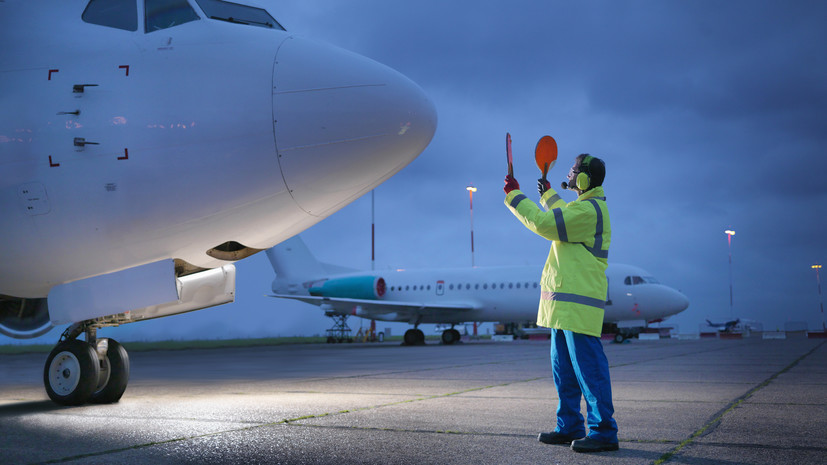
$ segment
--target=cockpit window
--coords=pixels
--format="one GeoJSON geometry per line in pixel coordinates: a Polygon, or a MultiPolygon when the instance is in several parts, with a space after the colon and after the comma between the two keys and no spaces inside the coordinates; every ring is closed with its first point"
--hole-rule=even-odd
{"type": "Polygon", "coordinates": [[[130,31],[136,31],[138,26],[137,4],[135,0],[90,0],[82,15],[82,20],[88,23],[100,25],[130,31]]]}
{"type": "Polygon", "coordinates": [[[235,23],[284,30],[284,29],[267,11],[263,9],[220,0],[196,0],[208,18],[235,23]]]}
{"type": "Polygon", "coordinates": [[[642,277],[638,276],[627,276],[623,282],[627,285],[635,285],[642,284],[644,283],[644,279],[642,277]]]}
{"type": "Polygon", "coordinates": [[[145,32],[149,33],[155,31],[169,28],[200,19],[200,18],[186,0],[145,0],[145,32]]]}
{"type": "Polygon", "coordinates": [[[629,285],[635,285],[647,283],[652,284],[659,284],[659,282],[656,278],[649,276],[645,277],[635,276],[627,276],[624,280],[624,284],[629,285]]]}

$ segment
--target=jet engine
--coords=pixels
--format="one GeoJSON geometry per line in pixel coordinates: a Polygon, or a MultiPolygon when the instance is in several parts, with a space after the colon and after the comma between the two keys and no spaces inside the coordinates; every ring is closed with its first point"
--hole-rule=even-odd
{"type": "Polygon", "coordinates": [[[386,285],[385,281],[382,277],[368,276],[352,276],[326,280],[318,286],[311,287],[309,290],[310,295],[315,296],[375,300],[382,298],[386,292],[386,285]]]}
{"type": "Polygon", "coordinates": [[[28,339],[40,336],[49,331],[52,327],[49,316],[47,298],[27,299],[0,296],[0,334],[19,339],[28,339]]]}

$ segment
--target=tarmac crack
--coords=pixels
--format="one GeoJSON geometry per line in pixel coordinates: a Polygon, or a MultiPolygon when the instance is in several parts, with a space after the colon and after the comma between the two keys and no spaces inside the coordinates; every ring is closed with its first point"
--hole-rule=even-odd
{"type": "Polygon", "coordinates": [[[693,433],[686,439],[681,442],[673,449],[663,454],[659,459],[654,462],[654,465],[660,465],[667,462],[682,449],[688,445],[693,444],[697,438],[709,434],[719,426],[724,416],[731,412],[757,392],[770,384],[781,375],[787,372],[796,366],[803,360],[808,357],[825,344],[825,341],[814,347],[809,351],[792,362],[784,368],[772,375],[764,381],[731,402],[715,415],[704,425],[693,433]]]}
{"type": "MultiPolygon", "coordinates": [[[[123,452],[157,446],[233,433],[256,430],[262,428],[282,425],[295,426],[312,426],[314,425],[298,424],[297,422],[311,419],[377,409],[386,407],[455,396],[462,394],[521,383],[530,382],[546,378],[546,376],[477,387],[449,393],[424,396],[372,406],[315,414],[269,422],[238,428],[234,428],[197,435],[186,436],[151,442],[118,448],[71,456],[35,463],[44,464],[65,463],[92,457],[98,457],[123,452]]],[[[444,431],[435,431],[444,434],[465,434],[460,432],[446,430],[444,431]]],[[[359,427],[350,427],[355,430],[359,427]]]]}
{"type": "MultiPolygon", "coordinates": [[[[446,430],[410,430],[402,428],[373,428],[349,426],[318,425],[304,421],[335,415],[344,415],[355,412],[373,410],[394,406],[449,397],[548,378],[550,376],[542,376],[491,385],[471,388],[449,393],[430,395],[419,395],[413,398],[364,407],[303,416],[233,428],[201,434],[189,435],[77,455],[54,459],[37,463],[65,463],[92,457],[99,457],[129,451],[193,440],[278,426],[360,429],[447,434],[459,434],[520,437],[527,436],[514,433],[481,433],[446,430]]],[[[821,343],[740,397],[734,400],[702,427],[680,442],[673,440],[653,440],[621,439],[622,442],[640,443],[677,444],[672,450],[664,454],[654,463],[659,465],[668,461],[683,448],[693,443],[697,438],[714,430],[720,423],[721,419],[758,391],[768,385],[779,376],[793,368],[800,362],[825,344],[821,343]]],[[[380,373],[346,376],[320,377],[319,380],[358,378],[364,378],[381,375],[411,373],[490,365],[511,364],[519,361],[536,360],[541,357],[531,357],[514,360],[508,360],[406,370],[388,371],[380,373]]],[[[688,352],[611,365],[612,368],[627,366],[721,350],[726,348],[716,348],[708,350],[688,352]]],[[[757,447],[772,448],[772,446],[743,445],[746,447],[757,447]]],[[[728,447],[716,443],[712,447],[728,447]]],[[[826,450],[817,447],[816,451],[826,450]]]]}
{"type": "Polygon", "coordinates": [[[325,417],[334,415],[338,415],[361,411],[373,410],[388,407],[436,399],[445,398],[467,393],[481,391],[497,387],[502,387],[522,383],[531,382],[548,378],[548,376],[542,376],[492,385],[476,387],[450,393],[421,396],[409,399],[370,406],[343,410],[335,412],[328,412],[320,414],[313,414],[295,418],[283,420],[277,423],[290,424],[299,421],[325,417]]]}
{"type": "Polygon", "coordinates": [[[472,435],[476,436],[499,437],[507,437],[514,438],[525,437],[528,435],[515,433],[496,433],[468,431],[444,430],[411,429],[407,428],[377,427],[352,426],[334,425],[324,425],[309,423],[304,423],[300,424],[291,424],[292,427],[301,427],[325,429],[347,430],[370,431],[375,431],[401,433],[432,434],[472,435]]]}
{"type": "MultiPolygon", "coordinates": [[[[498,433],[479,431],[436,430],[384,427],[353,426],[337,425],[326,425],[311,423],[296,423],[288,425],[292,427],[302,427],[323,429],[342,430],[375,431],[399,433],[430,434],[438,434],[461,435],[493,437],[522,438],[536,438],[536,434],[506,433],[498,433]]],[[[619,443],[650,444],[678,444],[680,441],[669,439],[645,439],[619,438],[619,443]]],[[[814,448],[814,450],[822,450],[819,448],[814,448]]]]}
{"type": "Polygon", "coordinates": [[[732,448],[739,448],[761,450],[797,451],[818,452],[827,453],[827,447],[799,445],[791,445],[787,446],[783,445],[754,444],[748,443],[732,443],[714,442],[712,443],[706,442],[704,443],[694,444],[693,447],[715,447],[731,449],[732,448]]]}

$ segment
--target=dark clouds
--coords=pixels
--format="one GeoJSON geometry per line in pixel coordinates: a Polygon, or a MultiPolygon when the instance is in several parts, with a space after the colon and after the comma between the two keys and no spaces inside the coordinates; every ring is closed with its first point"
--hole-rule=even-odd
{"type": "MultiPolygon", "coordinates": [[[[391,66],[417,82],[435,100],[440,124],[433,142],[419,158],[376,190],[377,268],[470,266],[468,182],[480,187],[473,200],[477,265],[542,264],[549,245],[523,228],[503,206],[502,180],[505,174],[504,132],[514,135],[515,175],[533,199],[538,172],[533,163],[534,144],[544,133],[555,136],[561,157],[549,177],[559,183],[576,155],[586,151],[607,160],[606,186],[613,230],[610,260],[638,265],[689,296],[691,308],[674,319],[682,332],[695,332],[704,318],[729,318],[729,266],[725,229],[733,228],[733,284],[736,316],[762,321],[771,330],[789,321],[807,321],[813,329],[822,325],[812,263],[827,261],[823,235],[827,222],[827,52],[827,3],[819,1],[507,1],[421,1],[417,2],[305,0],[267,3],[278,20],[293,32],[331,42],[391,66]]],[[[202,334],[221,320],[226,331],[205,336],[321,333],[327,324],[318,308],[266,298],[273,275],[264,255],[240,261],[237,303],[176,318],[173,330],[165,319],[112,330],[147,335],[159,330],[168,337],[202,334]]],[[[370,268],[370,196],[363,197],[302,235],[319,259],[357,268],[370,268]]]]}
{"type": "Polygon", "coordinates": [[[435,100],[441,121],[436,138],[421,157],[376,191],[388,208],[378,216],[391,221],[379,255],[394,264],[467,265],[468,205],[464,185],[473,181],[480,189],[475,196],[475,230],[478,265],[542,261],[546,244],[527,235],[502,206],[503,140],[506,130],[514,136],[517,176],[527,192],[533,192],[537,174],[531,156],[536,139],[546,133],[556,136],[562,155],[550,177],[562,178],[575,155],[586,151],[605,158],[609,172],[606,181],[614,230],[612,258],[640,265],[688,294],[693,306],[679,318],[690,332],[706,316],[719,319],[729,316],[729,277],[725,229],[734,227],[733,254],[736,312],[775,326],[793,318],[820,324],[811,262],[824,261],[823,229],[827,226],[826,158],[827,56],[822,49],[827,41],[827,6],[820,2],[611,2],[418,2],[414,8],[388,2],[311,5],[318,18],[329,15],[322,29],[328,38],[402,71],[420,84],[435,100]]]}

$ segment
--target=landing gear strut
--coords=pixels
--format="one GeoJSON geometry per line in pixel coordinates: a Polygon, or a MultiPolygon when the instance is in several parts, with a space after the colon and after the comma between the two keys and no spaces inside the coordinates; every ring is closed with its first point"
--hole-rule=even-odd
{"type": "Polygon", "coordinates": [[[128,383],[129,373],[129,359],[126,350],[116,340],[105,338],[97,339],[96,334],[97,327],[85,322],[73,325],[64,332],[59,342],[47,358],[44,368],[43,380],[48,396],[55,402],[62,405],[80,405],[90,401],[96,403],[110,403],[117,402],[123,394],[128,383]],[[86,332],[86,342],[76,339],[82,332],[86,332]]]}

